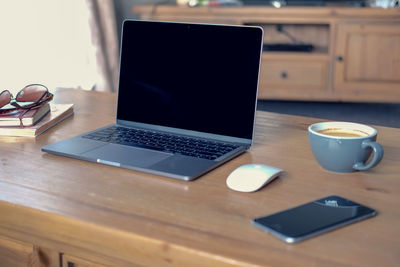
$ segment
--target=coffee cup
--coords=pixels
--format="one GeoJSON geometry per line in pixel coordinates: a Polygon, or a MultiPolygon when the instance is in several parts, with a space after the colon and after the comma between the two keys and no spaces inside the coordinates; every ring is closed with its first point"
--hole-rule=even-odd
{"type": "Polygon", "coordinates": [[[383,157],[384,152],[382,146],[376,142],[377,134],[377,130],[369,126],[362,124],[346,122],[320,122],[308,126],[308,132],[309,140],[312,151],[316,159],[323,168],[329,171],[345,173],[350,172],[367,170],[377,165],[383,157]],[[368,161],[371,155],[373,153],[372,158],[368,161]]]}

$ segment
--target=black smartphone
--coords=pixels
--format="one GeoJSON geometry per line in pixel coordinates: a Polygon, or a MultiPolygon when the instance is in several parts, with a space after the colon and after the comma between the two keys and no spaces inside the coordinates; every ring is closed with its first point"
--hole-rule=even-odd
{"type": "Polygon", "coordinates": [[[253,225],[265,231],[274,235],[285,242],[291,243],[295,243],[311,237],[337,228],[345,225],[371,217],[378,213],[373,209],[347,199],[337,196],[330,196],[267,216],[257,218],[252,221],[253,225]]]}

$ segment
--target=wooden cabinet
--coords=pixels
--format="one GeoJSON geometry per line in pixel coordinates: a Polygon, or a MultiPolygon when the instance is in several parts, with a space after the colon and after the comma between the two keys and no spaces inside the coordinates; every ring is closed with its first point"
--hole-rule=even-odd
{"type": "Polygon", "coordinates": [[[196,7],[192,8],[173,6],[134,6],[133,12],[140,15],[142,19],[170,21],[220,23],[247,25],[257,25],[264,28],[264,43],[303,43],[311,44],[313,48],[312,52],[264,51],[260,75],[259,98],[264,99],[343,101],[382,102],[400,102],[400,9],[328,7],[288,7],[277,9],[269,7],[196,7]]]}

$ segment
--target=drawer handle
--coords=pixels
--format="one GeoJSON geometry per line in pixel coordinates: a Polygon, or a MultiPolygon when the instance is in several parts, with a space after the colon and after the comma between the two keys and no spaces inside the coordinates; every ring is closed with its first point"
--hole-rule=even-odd
{"type": "Polygon", "coordinates": [[[287,72],[282,72],[281,74],[281,78],[286,79],[288,76],[287,72]]]}
{"type": "Polygon", "coordinates": [[[343,61],[343,57],[339,55],[339,57],[338,55],[336,59],[338,60],[336,61],[342,62],[343,61]]]}

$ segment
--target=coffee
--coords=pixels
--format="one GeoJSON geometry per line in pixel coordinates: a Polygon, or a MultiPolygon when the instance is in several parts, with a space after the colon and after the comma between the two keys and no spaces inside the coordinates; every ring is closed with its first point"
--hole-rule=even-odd
{"type": "Polygon", "coordinates": [[[384,152],[382,146],[376,142],[377,136],[377,130],[367,125],[348,122],[333,122],[321,122],[312,124],[308,128],[308,133],[311,150],[319,164],[326,170],[341,173],[346,173],[356,171],[364,171],[373,167],[379,163],[383,157],[384,152]]]}
{"type": "Polygon", "coordinates": [[[324,129],[317,131],[318,133],[331,136],[342,137],[358,137],[356,138],[368,136],[369,134],[363,131],[356,129],[335,128],[334,128],[328,128],[324,129]]]}

